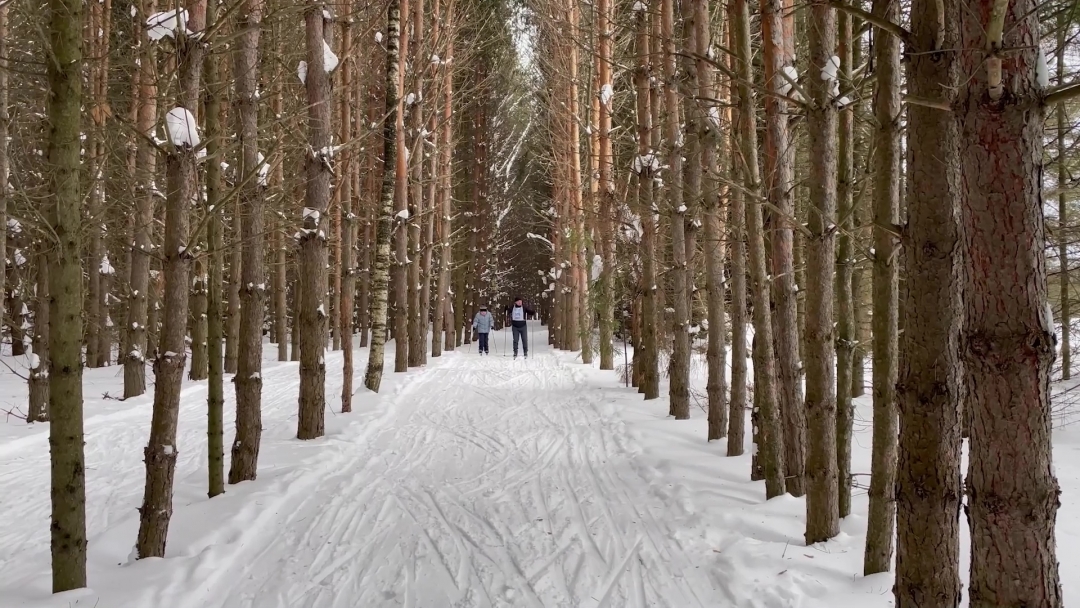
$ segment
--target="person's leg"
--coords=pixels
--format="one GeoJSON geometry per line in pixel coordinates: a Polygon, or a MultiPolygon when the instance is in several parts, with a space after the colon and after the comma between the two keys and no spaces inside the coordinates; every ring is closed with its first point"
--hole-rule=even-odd
{"type": "Polygon", "coordinates": [[[488,342],[489,334],[485,332],[479,334],[479,349],[480,353],[485,354],[488,352],[488,342]]]}
{"type": "Polygon", "coordinates": [[[519,337],[519,328],[512,325],[511,327],[512,331],[513,345],[513,355],[516,357],[518,353],[519,337]]]}
{"type": "Polygon", "coordinates": [[[525,325],[520,328],[522,340],[523,350],[523,355],[527,358],[529,348],[528,345],[528,340],[527,325],[525,325]]]}

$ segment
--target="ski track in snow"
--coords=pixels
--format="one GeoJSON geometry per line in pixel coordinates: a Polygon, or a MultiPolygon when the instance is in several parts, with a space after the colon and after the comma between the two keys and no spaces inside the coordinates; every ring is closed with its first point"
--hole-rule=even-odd
{"type": "MultiPolygon", "coordinates": [[[[171,608],[429,607],[579,606],[583,608],[665,606],[684,608],[713,605],[722,594],[700,561],[694,564],[677,539],[680,509],[652,490],[633,460],[638,450],[599,388],[586,386],[583,369],[547,349],[541,335],[528,360],[451,353],[410,374],[388,374],[381,397],[358,391],[359,414],[340,416],[327,411],[328,437],[302,444],[295,437],[297,364],[268,362],[264,365],[263,444],[258,482],[228,487],[224,497],[205,499],[205,383],[185,383],[179,427],[176,499],[167,559],[130,562],[145,475],[142,454],[149,428],[150,400],[146,396],[121,409],[86,417],[90,590],[113,607],[153,605],[171,608]]],[[[0,445],[0,488],[15,488],[29,499],[0,503],[0,590],[21,588],[24,601],[48,599],[48,528],[49,494],[47,426],[38,432],[0,445]]],[[[328,405],[338,408],[339,352],[328,358],[328,405]]],[[[226,386],[226,461],[233,432],[232,386],[226,386]]],[[[362,376],[366,351],[355,366],[362,376]]]]}

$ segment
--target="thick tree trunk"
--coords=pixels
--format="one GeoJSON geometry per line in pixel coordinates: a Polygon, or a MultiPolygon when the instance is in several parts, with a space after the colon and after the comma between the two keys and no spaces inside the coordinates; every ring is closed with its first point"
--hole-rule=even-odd
{"type": "Polygon", "coordinates": [[[47,219],[50,231],[58,240],[51,254],[49,271],[50,319],[49,348],[51,372],[49,378],[49,410],[52,420],[49,430],[51,474],[51,523],[52,591],[56,593],[86,587],[86,533],[82,371],[82,292],[80,163],[80,120],[82,100],[82,56],[83,2],[76,0],[49,0],[50,53],[55,60],[46,62],[49,89],[48,122],[50,126],[48,148],[50,192],[54,203],[48,207],[47,219]]]}
{"type": "MultiPolygon", "coordinates": [[[[959,516],[961,505],[961,478],[960,379],[958,353],[961,293],[957,213],[960,184],[957,122],[951,113],[919,105],[908,105],[907,214],[903,249],[906,287],[897,394],[900,417],[896,492],[897,510],[896,583],[894,587],[897,608],[957,608],[961,599],[959,564],[959,516]]],[[[914,45],[925,52],[912,54],[907,74],[910,95],[950,103],[959,79],[958,60],[953,50],[959,43],[957,25],[961,3],[956,0],[915,0],[912,5],[911,23],[914,45]]]]}
{"type": "Polygon", "coordinates": [[[228,481],[232,484],[255,479],[261,438],[262,342],[266,290],[264,216],[263,205],[267,183],[263,177],[251,177],[263,170],[258,147],[258,107],[259,41],[263,8],[261,0],[245,0],[239,12],[237,50],[235,56],[235,103],[237,107],[240,154],[240,191],[238,195],[241,231],[240,325],[236,374],[234,378],[236,401],[236,432],[231,449],[231,462],[228,481]]]}
{"type": "MultiPolygon", "coordinates": [[[[779,415],[775,363],[773,351],[773,326],[770,307],[770,288],[768,275],[761,203],[755,200],[746,206],[746,226],[749,255],[751,288],[753,293],[753,322],[755,331],[754,364],[755,380],[754,393],[757,415],[757,453],[765,479],[767,499],[785,493],[783,433],[779,415]]],[[[739,77],[739,136],[744,188],[752,196],[762,192],[753,97],[749,83],[752,82],[749,8],[746,0],[735,0],[732,9],[734,14],[732,19],[735,53],[738,58],[737,73],[739,77]]]]}
{"type": "Polygon", "coordinates": [[[970,605],[974,608],[1023,605],[1032,608],[1056,608],[1063,605],[1054,534],[1060,490],[1052,469],[1051,444],[1050,371],[1054,355],[1054,329],[1048,303],[1042,187],[1043,86],[1037,82],[1036,68],[1040,30],[1034,0],[982,0],[961,13],[960,70],[968,76],[956,106],[962,145],[961,239],[965,256],[963,292],[966,298],[961,353],[970,388],[965,402],[971,409],[971,432],[967,489],[971,544],[970,605]],[[1004,58],[997,54],[1001,48],[1010,49],[1004,58]]]}
{"type": "Polygon", "coordinates": [[[325,434],[325,354],[327,342],[328,309],[327,238],[327,211],[331,196],[332,163],[334,155],[331,145],[331,115],[330,78],[323,59],[325,42],[323,9],[317,5],[310,5],[305,11],[307,62],[306,87],[308,111],[308,141],[310,148],[306,158],[306,192],[299,246],[300,252],[300,278],[298,314],[300,338],[300,393],[297,438],[314,439],[325,434]]]}
{"type": "MultiPolygon", "coordinates": [[[[900,40],[877,29],[874,47],[875,79],[874,113],[877,127],[874,162],[873,209],[873,299],[872,303],[873,375],[873,444],[869,502],[868,526],[864,557],[864,575],[888,571],[892,563],[895,513],[895,489],[898,427],[896,401],[898,338],[898,276],[896,228],[899,224],[901,143],[900,138],[900,40]]],[[[899,22],[900,5],[892,0],[874,0],[874,15],[891,22],[899,22]]]]}
{"type": "MultiPolygon", "coordinates": [[[[391,277],[393,293],[393,327],[392,331],[395,347],[395,373],[407,372],[408,368],[408,320],[409,310],[408,287],[408,229],[409,225],[407,144],[405,137],[405,100],[401,100],[397,112],[395,162],[393,170],[395,174],[393,241],[394,252],[391,277]]],[[[400,92],[405,90],[405,79],[408,66],[409,44],[408,28],[403,28],[400,43],[401,64],[398,87],[400,92]]],[[[399,0],[402,19],[407,22],[410,14],[409,0],[399,0]]]]}
{"type": "Polygon", "coordinates": [[[809,174],[811,211],[809,215],[806,255],[807,299],[806,310],[806,412],[808,423],[808,450],[806,466],[807,490],[806,512],[807,516],[805,540],[809,544],[825,541],[839,534],[838,488],[836,454],[836,403],[835,392],[833,291],[837,158],[837,113],[829,81],[820,77],[834,57],[836,34],[836,11],[823,0],[812,0],[809,29],[810,83],[811,106],[807,110],[807,124],[812,155],[809,174]]]}
{"type": "Polygon", "coordinates": [[[794,252],[795,207],[793,198],[795,149],[791,143],[788,126],[787,102],[776,96],[789,84],[783,73],[792,63],[785,49],[788,45],[783,0],[761,0],[763,45],[764,54],[764,76],[767,89],[775,94],[764,98],[766,120],[764,143],[765,176],[768,199],[772,207],[771,262],[774,336],[777,361],[779,406],[783,421],[784,460],[787,491],[795,497],[805,494],[806,441],[806,415],[803,402],[794,252]]]}
{"type": "Polygon", "coordinates": [[[368,364],[365,376],[365,387],[374,392],[379,392],[383,371],[386,334],[389,270],[391,258],[390,246],[395,196],[398,121],[400,112],[399,104],[400,92],[400,52],[401,0],[389,0],[387,7],[387,19],[385,89],[385,112],[383,120],[383,173],[379,207],[376,214],[377,220],[375,261],[372,274],[371,303],[371,336],[368,364]]]}
{"type": "MultiPolygon", "coordinates": [[[[689,391],[690,336],[689,331],[689,299],[685,232],[687,207],[684,203],[684,154],[691,165],[698,162],[696,141],[684,146],[680,112],[680,95],[678,91],[676,46],[674,30],[674,0],[663,0],[661,10],[664,72],[665,120],[666,167],[664,179],[668,203],[667,212],[670,216],[672,263],[670,271],[674,295],[673,304],[674,314],[672,351],[669,369],[669,384],[670,414],[677,419],[688,419],[690,414],[689,391]]],[[[698,135],[691,133],[689,139],[696,139],[698,135]]],[[[700,187],[700,178],[696,186],[700,187]]]]}

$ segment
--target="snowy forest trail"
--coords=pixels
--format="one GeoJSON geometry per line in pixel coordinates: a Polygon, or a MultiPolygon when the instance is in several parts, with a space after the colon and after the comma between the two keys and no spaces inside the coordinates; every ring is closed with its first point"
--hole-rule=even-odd
{"type": "MultiPolygon", "coordinates": [[[[704,606],[714,594],[705,573],[694,573],[664,521],[665,504],[642,490],[648,487],[629,462],[631,455],[617,421],[597,408],[598,392],[585,390],[581,376],[568,364],[539,344],[529,360],[461,354],[445,357],[403,384],[392,398],[391,413],[366,437],[338,455],[320,479],[304,486],[302,494],[271,525],[275,531],[223,562],[197,565],[216,581],[181,605],[193,607],[497,606],[704,606]]],[[[153,604],[176,596],[179,589],[164,588],[153,604]]]]}

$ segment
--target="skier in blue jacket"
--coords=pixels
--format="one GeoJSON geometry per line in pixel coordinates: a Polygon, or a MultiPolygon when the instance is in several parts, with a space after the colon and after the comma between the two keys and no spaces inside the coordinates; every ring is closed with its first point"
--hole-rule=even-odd
{"type": "Polygon", "coordinates": [[[489,333],[492,331],[494,322],[493,316],[489,313],[486,306],[481,306],[479,311],[474,318],[472,326],[474,331],[478,333],[478,351],[480,355],[490,354],[489,347],[489,333]]]}

